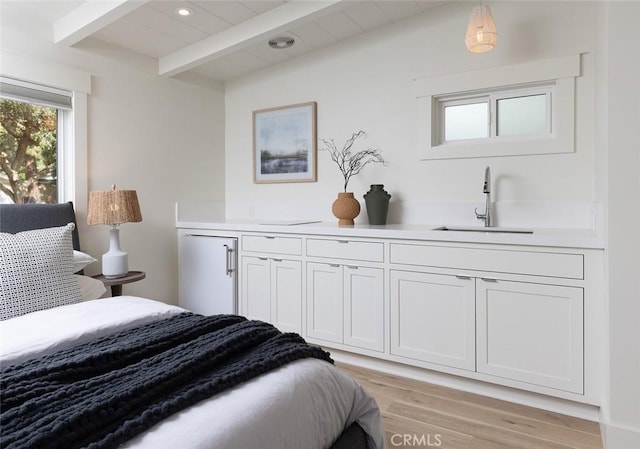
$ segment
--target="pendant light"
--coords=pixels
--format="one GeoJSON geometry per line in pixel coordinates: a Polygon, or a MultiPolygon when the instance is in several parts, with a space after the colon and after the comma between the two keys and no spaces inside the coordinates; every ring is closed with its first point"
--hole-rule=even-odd
{"type": "Polygon", "coordinates": [[[473,53],[482,53],[490,51],[495,47],[498,37],[495,24],[489,6],[482,3],[474,8],[471,15],[466,33],[465,43],[469,51],[473,53]]]}

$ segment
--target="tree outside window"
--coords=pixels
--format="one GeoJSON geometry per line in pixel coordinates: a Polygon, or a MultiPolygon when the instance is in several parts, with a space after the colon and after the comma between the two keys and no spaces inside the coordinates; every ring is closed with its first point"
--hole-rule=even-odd
{"type": "Polygon", "coordinates": [[[57,169],[58,109],[50,107],[5,99],[0,99],[0,202],[27,203],[57,203],[57,169]]]}

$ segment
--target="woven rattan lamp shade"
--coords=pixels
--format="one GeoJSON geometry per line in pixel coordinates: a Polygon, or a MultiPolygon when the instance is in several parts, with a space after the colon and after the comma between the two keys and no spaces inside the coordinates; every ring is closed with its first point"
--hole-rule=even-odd
{"type": "Polygon", "coordinates": [[[473,53],[482,53],[490,51],[495,47],[498,37],[495,24],[489,6],[481,4],[473,9],[469,22],[465,38],[466,45],[469,51],[473,53]]]}
{"type": "Polygon", "coordinates": [[[92,191],[89,195],[88,214],[87,221],[89,225],[103,224],[110,225],[115,225],[130,222],[142,222],[142,217],[136,191],[134,190],[116,190],[115,186],[112,186],[112,190],[102,191],[92,191]]]}

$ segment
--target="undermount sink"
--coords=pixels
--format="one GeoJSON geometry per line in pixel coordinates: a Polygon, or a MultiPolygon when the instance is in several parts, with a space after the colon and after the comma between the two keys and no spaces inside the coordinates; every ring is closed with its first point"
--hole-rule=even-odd
{"type": "Polygon", "coordinates": [[[447,231],[470,232],[493,233],[504,233],[527,234],[533,234],[534,231],[530,229],[514,228],[492,227],[476,227],[454,226],[443,226],[432,229],[435,231],[447,231]]]}

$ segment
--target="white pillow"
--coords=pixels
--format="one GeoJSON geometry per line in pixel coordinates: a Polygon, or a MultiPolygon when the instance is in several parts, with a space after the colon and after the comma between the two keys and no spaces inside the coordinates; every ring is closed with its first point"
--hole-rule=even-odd
{"type": "Polygon", "coordinates": [[[73,253],[73,261],[74,265],[73,268],[73,272],[76,273],[84,269],[88,265],[96,261],[97,260],[90,255],[80,251],[74,250],[73,253]]]}
{"type": "Polygon", "coordinates": [[[79,282],[83,301],[98,299],[106,292],[106,288],[102,282],[98,280],[88,276],[80,275],[75,275],[79,282]]]}
{"type": "Polygon", "coordinates": [[[27,313],[82,301],[82,297],[79,282],[73,274],[73,257],[72,232],[75,226],[72,222],[65,226],[20,232],[16,234],[0,233],[0,321],[27,313]]]}

